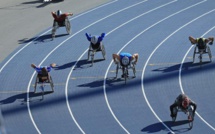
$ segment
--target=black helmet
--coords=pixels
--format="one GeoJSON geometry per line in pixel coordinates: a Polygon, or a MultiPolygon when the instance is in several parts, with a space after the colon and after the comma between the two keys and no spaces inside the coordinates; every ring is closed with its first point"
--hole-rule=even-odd
{"type": "Polygon", "coordinates": [[[199,38],[198,41],[198,45],[200,46],[204,46],[205,44],[204,39],[203,38],[199,38]]]}
{"type": "Polygon", "coordinates": [[[62,11],[61,10],[57,10],[56,15],[59,17],[62,13],[62,11]]]}

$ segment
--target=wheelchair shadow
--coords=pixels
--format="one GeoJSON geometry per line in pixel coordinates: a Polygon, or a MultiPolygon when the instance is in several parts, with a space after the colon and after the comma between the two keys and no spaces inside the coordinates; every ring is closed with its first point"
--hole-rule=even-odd
{"type": "MultiPolygon", "coordinates": [[[[192,129],[189,128],[188,122],[189,124],[188,120],[182,120],[180,121],[172,122],[174,121],[168,121],[162,122],[175,133],[183,133],[188,131],[192,129]],[[182,125],[186,124],[187,124],[187,127],[185,128],[173,129],[173,127],[182,125]]],[[[170,133],[168,134],[172,133],[160,122],[158,123],[156,123],[148,126],[142,129],[141,132],[154,133],[162,131],[166,131],[170,133]]]]}
{"type": "MultiPolygon", "coordinates": [[[[18,100],[23,100],[21,101],[22,103],[22,104],[28,101],[27,95],[27,91],[26,93],[23,93],[15,95],[0,101],[0,103],[1,105],[13,103],[18,100]]],[[[42,96],[42,93],[40,92],[36,93],[32,92],[29,92],[29,98],[32,98],[42,96]]],[[[54,92],[49,91],[45,91],[44,94],[45,95],[52,93],[54,92]]],[[[38,99],[41,100],[43,99],[38,99]]]]}
{"type": "Polygon", "coordinates": [[[36,6],[36,8],[41,8],[46,6],[52,3],[57,3],[65,1],[63,0],[54,0],[47,2],[43,2],[43,0],[36,0],[34,1],[24,2],[21,4],[39,4],[41,5],[36,6]],[[43,3],[41,4],[39,3],[43,3]]]}
{"type": "MultiPolygon", "coordinates": [[[[43,43],[53,41],[52,36],[51,34],[46,34],[48,35],[43,35],[39,37],[35,37],[30,39],[25,38],[20,40],[18,40],[19,44],[23,44],[27,43],[32,42],[35,44],[43,43]]],[[[56,35],[55,38],[64,37],[62,36],[66,36],[69,34],[58,34],[60,35],[56,35]]]]}
{"type": "MultiPolygon", "coordinates": [[[[97,80],[89,83],[78,85],[78,87],[90,87],[88,88],[102,87],[104,83],[104,79],[100,79],[102,80],[97,80]]],[[[114,77],[110,78],[107,78],[106,80],[106,84],[109,86],[114,86],[113,83],[120,82],[120,81],[124,81],[124,79],[118,78],[117,79],[114,77]]]]}
{"type": "MultiPolygon", "coordinates": [[[[76,66],[74,68],[74,70],[81,69],[85,69],[86,68],[93,67],[91,65],[91,61],[89,61],[86,59],[82,60],[79,60],[78,62],[76,61],[75,61],[61,65],[57,65],[57,66],[53,68],[56,70],[60,70],[70,68],[72,67],[76,64],[76,66]],[[76,63],[77,62],[77,65],[76,63]]],[[[104,60],[102,59],[97,59],[99,60],[95,60],[94,63],[99,62],[104,60]]]]}
{"type": "MultiPolygon", "coordinates": [[[[181,64],[177,64],[169,67],[164,67],[152,70],[153,71],[159,71],[165,73],[176,71],[180,71],[179,70],[181,66],[181,64]]],[[[202,62],[201,64],[199,63],[187,62],[183,63],[182,70],[189,70],[191,68],[198,67],[196,66],[203,67],[201,66],[212,62],[206,61],[204,61],[206,62],[202,62]]]]}

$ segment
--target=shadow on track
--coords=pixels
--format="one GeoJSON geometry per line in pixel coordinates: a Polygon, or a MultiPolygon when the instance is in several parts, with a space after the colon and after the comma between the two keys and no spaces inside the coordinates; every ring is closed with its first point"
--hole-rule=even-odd
{"type": "MultiPolygon", "coordinates": [[[[28,43],[32,41],[34,42],[34,44],[44,43],[47,42],[52,41],[52,35],[50,34],[46,35],[45,35],[38,37],[40,38],[36,37],[29,39],[25,38],[18,41],[20,43],[18,44],[23,44],[28,43]]],[[[69,34],[58,34],[60,35],[56,35],[55,38],[64,37],[62,36],[66,36],[69,34]]]]}
{"type": "MultiPolygon", "coordinates": [[[[108,77],[106,83],[106,91],[108,94],[128,90],[130,90],[129,86],[130,87],[134,88],[131,90],[139,90],[140,82],[141,84],[141,79],[137,77],[129,82],[126,86],[123,82],[123,85],[122,83],[114,85],[115,84],[112,83],[121,81],[120,79],[114,80],[113,81],[113,77],[108,77]]],[[[93,97],[97,96],[104,95],[104,91],[102,86],[103,84],[103,79],[97,82],[89,83],[88,82],[88,86],[96,86],[93,84],[98,83],[97,87],[99,88],[89,88],[92,89],[84,92],[72,93],[68,93],[69,102],[70,101],[75,102],[81,99],[88,99],[89,97],[93,97]]],[[[178,77],[178,71],[174,71],[176,72],[166,73],[159,76],[145,77],[144,78],[144,84],[153,84],[159,81],[162,81],[166,79],[171,79],[177,77],[178,77]]],[[[33,103],[29,104],[35,109],[39,108],[42,106],[50,106],[58,104],[65,103],[65,95],[63,95],[52,99],[43,101],[43,103],[33,103]]],[[[201,69],[198,67],[190,69],[183,74],[184,76],[188,75],[192,75],[194,73],[199,73],[202,71],[211,71],[215,69],[214,67],[215,63],[210,63],[201,68],[201,69]]],[[[22,108],[24,107],[14,106],[16,107],[9,108],[5,110],[3,110],[4,114],[4,116],[9,116],[12,114],[17,114],[26,110],[26,107],[22,108]]],[[[159,123],[153,125],[160,127],[159,130],[163,130],[165,128],[159,123]]],[[[152,125],[149,126],[143,129],[145,131],[151,130],[151,132],[152,125]]],[[[15,97],[12,96],[13,99],[9,99],[10,101],[12,100],[16,100],[13,98],[18,98],[20,97],[15,96],[15,97]]],[[[172,128],[173,125],[169,122],[164,122],[168,125],[169,123],[172,128]]],[[[26,100],[26,92],[21,98],[25,98],[26,100]]],[[[8,103],[8,101],[4,100],[5,101],[1,101],[1,103],[4,102],[8,103]]],[[[188,66],[192,63],[187,63],[188,66]]],[[[176,123],[177,124],[178,120],[176,123]]]]}
{"type": "MultiPolygon", "coordinates": [[[[178,133],[182,133],[186,132],[190,130],[189,126],[187,124],[187,128],[183,128],[175,129],[172,128],[178,126],[190,123],[187,121],[189,120],[180,120],[182,121],[177,121],[175,122],[171,121],[167,121],[163,122],[164,124],[170,128],[173,132],[178,133]]],[[[141,130],[142,132],[153,133],[161,131],[168,131],[166,127],[160,122],[158,123],[157,123],[150,125],[146,127],[141,130]]]]}
{"type": "MultiPolygon", "coordinates": [[[[159,71],[165,73],[176,71],[179,71],[181,64],[177,64],[169,67],[164,67],[152,70],[153,71],[159,71]]],[[[183,63],[182,70],[188,70],[195,67],[203,67],[203,65],[210,63],[212,63],[207,61],[205,62],[201,63],[203,64],[198,63],[194,63],[194,64],[191,62],[189,62],[183,63]]]]}
{"type": "MultiPolygon", "coordinates": [[[[77,62],[77,63],[74,69],[75,70],[79,69],[83,69],[87,68],[92,67],[91,65],[91,61],[87,61],[87,59],[82,60],[78,61],[79,62],[75,61],[61,65],[57,65],[54,69],[56,70],[60,70],[70,68],[74,66],[76,62],[77,62]]],[[[103,61],[103,59],[97,59],[99,60],[94,60],[94,63],[103,61]]]]}
{"type": "MultiPolygon", "coordinates": [[[[25,103],[23,102],[27,102],[27,92],[25,93],[23,93],[12,96],[6,99],[0,101],[0,103],[1,105],[13,103],[17,100],[18,100],[22,99],[23,101],[21,102],[25,103]]],[[[42,93],[38,92],[40,93],[29,92],[29,97],[32,98],[40,96],[42,96],[42,93]]],[[[45,91],[44,94],[45,95],[46,95],[54,92],[49,91],[45,91]]]]}
{"type": "MultiPolygon", "coordinates": [[[[102,87],[104,83],[104,79],[100,79],[102,80],[97,80],[92,82],[79,85],[77,86],[80,87],[90,87],[88,88],[102,87]]],[[[125,80],[119,78],[117,79],[113,78],[109,78],[106,80],[106,84],[110,86],[113,86],[112,82],[113,83],[123,81],[125,80]]],[[[97,79],[96,76],[95,79],[97,79]]]]}
{"type": "Polygon", "coordinates": [[[46,6],[52,3],[59,3],[59,2],[63,2],[64,0],[53,0],[48,2],[43,2],[43,0],[35,0],[35,1],[23,2],[22,4],[40,4],[40,5],[36,6],[36,8],[41,8],[46,6]],[[41,4],[40,4],[41,3],[41,4]]]}

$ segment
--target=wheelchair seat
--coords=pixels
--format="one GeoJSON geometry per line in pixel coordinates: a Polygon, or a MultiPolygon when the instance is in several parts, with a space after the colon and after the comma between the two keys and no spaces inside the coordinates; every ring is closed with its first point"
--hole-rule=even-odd
{"type": "Polygon", "coordinates": [[[48,73],[46,74],[39,74],[38,72],[37,77],[39,80],[38,82],[43,83],[44,82],[48,82],[49,73],[48,75],[48,73]]]}
{"type": "Polygon", "coordinates": [[[54,20],[53,24],[52,33],[53,39],[55,36],[56,30],[60,27],[65,27],[68,34],[71,34],[71,25],[69,20],[67,16],[66,19],[64,21],[60,22],[58,22],[54,20]]]}
{"type": "MultiPolygon", "coordinates": [[[[48,73],[50,72],[45,72],[47,73],[38,73],[36,77],[35,85],[34,89],[34,93],[36,93],[37,84],[41,84],[43,86],[44,83],[50,83],[50,85],[53,93],[54,91],[54,86],[52,78],[50,74],[48,73]]],[[[44,91],[43,92],[44,94],[44,91]]]]}
{"type": "Polygon", "coordinates": [[[94,58],[95,53],[101,51],[102,53],[103,58],[105,61],[106,57],[105,58],[106,53],[105,48],[103,44],[102,43],[98,43],[94,45],[95,44],[90,43],[89,49],[88,52],[88,61],[90,58],[91,57],[92,64],[93,66],[94,58]]]}
{"type": "Polygon", "coordinates": [[[197,46],[199,45],[195,46],[193,56],[193,64],[195,60],[195,55],[197,54],[201,55],[199,56],[200,62],[201,64],[202,62],[203,54],[208,54],[210,61],[211,63],[212,59],[212,54],[209,46],[205,45],[206,46],[197,46]]]}
{"type": "Polygon", "coordinates": [[[98,51],[102,51],[101,47],[102,43],[92,44],[93,43],[90,44],[92,49],[93,50],[97,52],[98,51]]]}
{"type": "Polygon", "coordinates": [[[123,75],[125,79],[125,83],[126,85],[126,80],[128,76],[128,70],[131,69],[132,69],[134,77],[133,75],[133,78],[137,77],[136,76],[136,71],[135,64],[130,61],[128,57],[127,58],[126,56],[122,58],[121,61],[116,63],[117,64],[116,69],[116,77],[114,78],[117,78],[119,68],[121,71],[122,69],[122,74],[123,72],[122,77],[123,75]]]}
{"type": "Polygon", "coordinates": [[[65,21],[61,22],[58,22],[59,27],[64,27],[65,25],[65,21]]]}

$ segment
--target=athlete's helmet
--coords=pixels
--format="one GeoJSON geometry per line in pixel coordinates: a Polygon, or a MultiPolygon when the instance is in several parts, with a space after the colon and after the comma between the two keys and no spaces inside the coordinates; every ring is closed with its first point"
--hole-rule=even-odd
{"type": "Polygon", "coordinates": [[[125,56],[121,59],[122,65],[126,66],[129,65],[129,61],[130,62],[128,57],[126,56],[125,56]]]}
{"type": "Polygon", "coordinates": [[[98,40],[99,39],[95,36],[92,36],[91,39],[91,43],[96,44],[98,40]]]}
{"type": "Polygon", "coordinates": [[[182,105],[185,109],[186,108],[189,106],[189,101],[188,97],[185,97],[183,101],[182,100],[182,105]]]}
{"type": "Polygon", "coordinates": [[[198,45],[201,46],[205,46],[205,42],[204,42],[203,38],[199,38],[198,41],[198,45]]]}
{"type": "Polygon", "coordinates": [[[57,10],[56,15],[59,17],[62,13],[62,11],[61,10],[57,10]]]}

